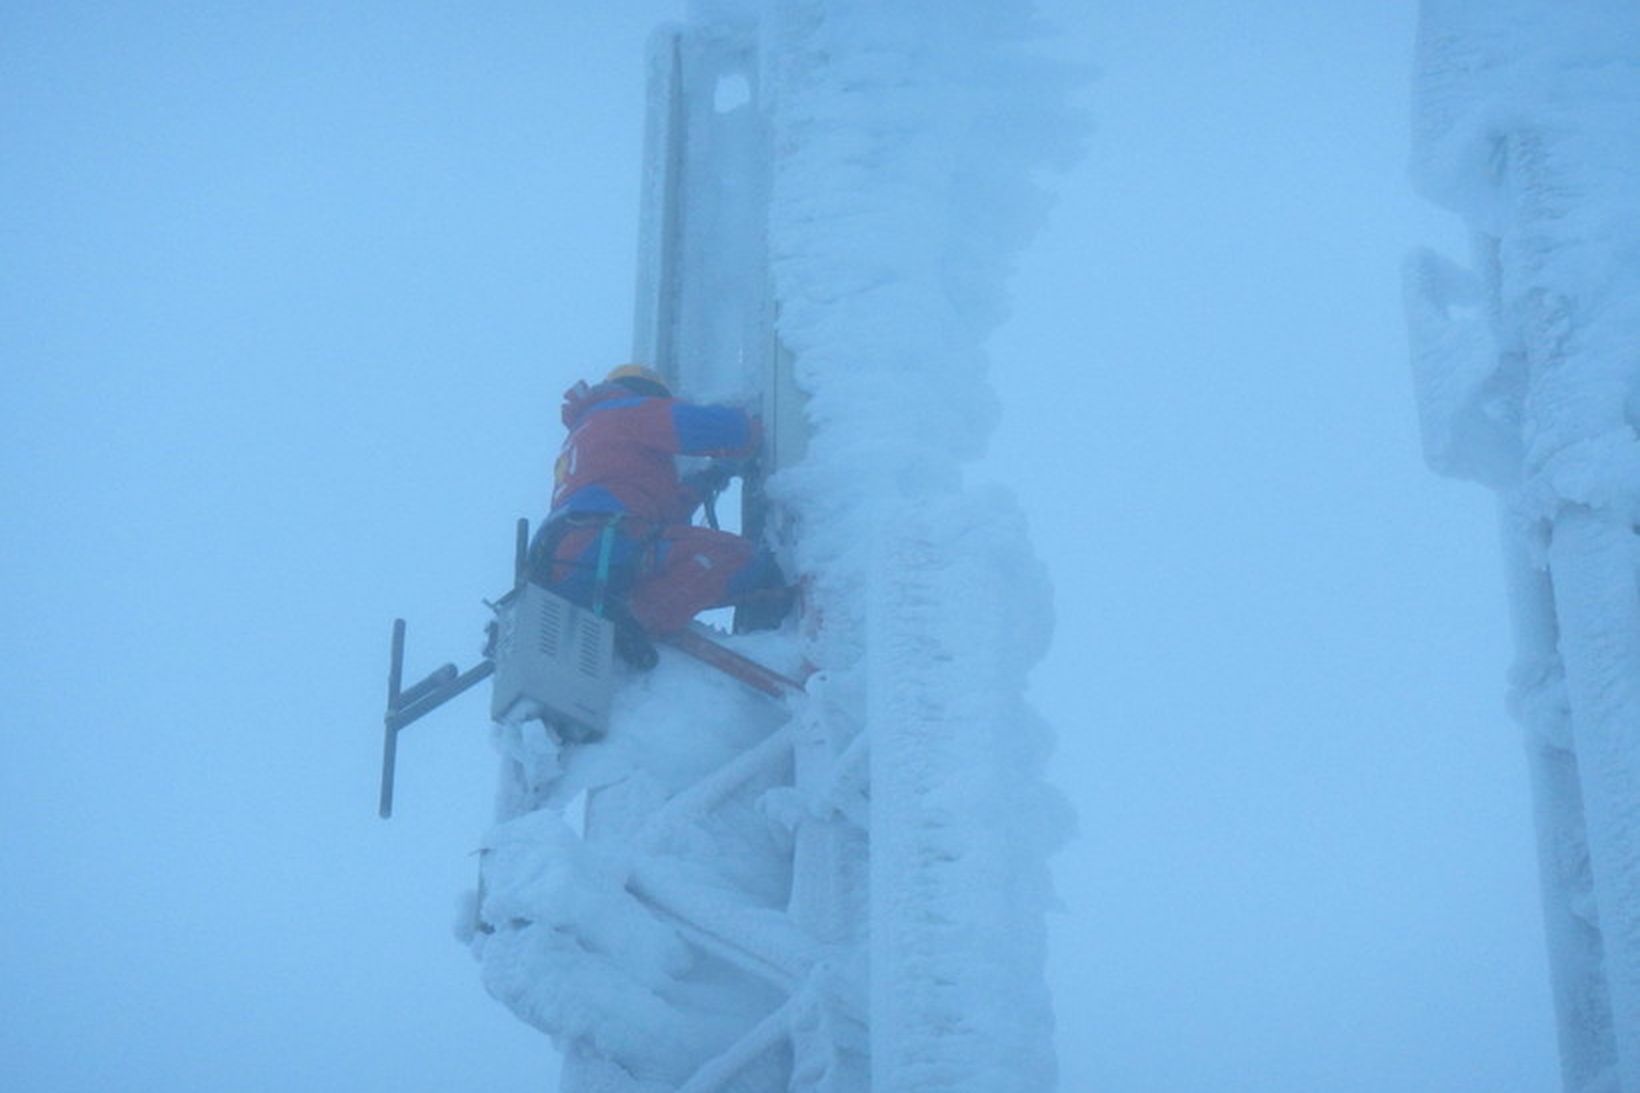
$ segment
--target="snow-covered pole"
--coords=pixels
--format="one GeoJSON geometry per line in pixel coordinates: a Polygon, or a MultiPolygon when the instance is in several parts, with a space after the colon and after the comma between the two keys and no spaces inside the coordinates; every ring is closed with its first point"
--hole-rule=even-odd
{"type": "Polygon", "coordinates": [[[1640,9],[1619,0],[1426,0],[1420,27],[1416,169],[1425,193],[1466,217],[1475,234],[1478,277],[1424,254],[1410,265],[1409,298],[1426,455],[1437,470],[1482,481],[1500,491],[1517,650],[1512,705],[1526,727],[1539,830],[1540,866],[1565,1087],[1577,1091],[1640,1090],[1640,587],[1636,584],[1635,529],[1640,520],[1640,443],[1636,439],[1636,393],[1640,386],[1640,129],[1640,9]]]}
{"type": "Polygon", "coordinates": [[[1577,759],[1611,1021],[1622,1090],[1640,1090],[1640,631],[1635,618],[1640,592],[1635,583],[1633,529],[1587,507],[1573,507],[1554,519],[1550,552],[1577,759]]]}
{"type": "Polygon", "coordinates": [[[1026,670],[1042,649],[1051,620],[1046,584],[1027,544],[1021,516],[1005,492],[974,490],[964,480],[964,464],[982,450],[996,411],[983,342],[1005,310],[1003,284],[1013,251],[1036,228],[1043,205],[1030,173],[1076,143],[1063,109],[1064,75],[1028,48],[1032,11],[1025,0],[785,0],[772,6],[776,150],[770,246],[782,343],[790,349],[813,427],[805,460],[773,486],[799,518],[797,553],[823,624],[814,656],[857,701],[838,713],[870,743],[869,1088],[887,1093],[921,1090],[1041,1091],[1054,1085],[1052,1017],[1042,973],[1047,853],[1060,832],[1055,801],[1038,780],[1047,736],[1023,700],[1026,670]]]}
{"type": "Polygon", "coordinates": [[[1556,648],[1559,628],[1554,616],[1554,587],[1546,569],[1532,560],[1526,543],[1505,509],[1502,525],[1506,582],[1517,651],[1511,676],[1510,707],[1522,727],[1534,808],[1543,916],[1565,1089],[1569,1091],[1598,1090],[1616,1066],[1611,1007],[1604,978],[1601,934],[1597,916],[1579,765],[1571,744],[1571,716],[1567,701],[1564,669],[1556,648]]]}

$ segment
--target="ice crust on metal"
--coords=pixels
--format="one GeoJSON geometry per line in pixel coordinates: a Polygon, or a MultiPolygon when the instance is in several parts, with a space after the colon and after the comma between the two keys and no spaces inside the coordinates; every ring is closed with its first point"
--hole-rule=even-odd
{"type": "Polygon", "coordinates": [[[690,25],[663,29],[652,44],[634,357],[658,368],[691,400],[753,407],[762,415],[767,447],[743,489],[741,534],[773,546],[787,571],[807,579],[800,631],[701,640],[713,672],[664,653],[654,672],[625,678],[609,735],[590,748],[513,723],[495,734],[504,761],[497,824],[485,838],[472,944],[488,991],[561,1048],[564,1093],[857,1093],[939,1088],[950,1093],[1039,1093],[1053,1087],[1052,1023],[1042,971],[1047,852],[1067,826],[1039,771],[1049,733],[1024,703],[1025,669],[1046,643],[1047,595],[1016,507],[999,489],[967,493],[960,464],[979,455],[992,414],[981,341],[1004,309],[999,281],[1042,206],[1031,174],[1072,127],[1059,112],[1059,84],[1020,48],[1030,21],[1026,0],[960,5],[898,0],[698,0],[690,25]]]}
{"type": "Polygon", "coordinates": [[[1566,1093],[1640,1093],[1640,579],[1636,578],[1635,529],[1640,526],[1640,404],[1634,396],[1640,378],[1640,177],[1640,10],[1629,0],[1423,0],[1416,67],[1413,173],[1423,194],[1462,217],[1472,236],[1470,269],[1422,249],[1407,262],[1407,301],[1425,456],[1433,470],[1482,483],[1498,493],[1516,660],[1511,674],[1510,707],[1522,725],[1536,814],[1543,912],[1566,1093]]]}

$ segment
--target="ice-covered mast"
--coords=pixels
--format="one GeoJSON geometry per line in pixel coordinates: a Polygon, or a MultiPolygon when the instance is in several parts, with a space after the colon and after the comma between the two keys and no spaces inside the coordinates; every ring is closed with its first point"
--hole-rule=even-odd
{"type": "Polygon", "coordinates": [[[690,24],[660,31],[652,46],[636,347],[694,398],[756,402],[772,432],[770,463],[745,492],[745,530],[770,537],[807,589],[798,632],[742,637],[737,646],[774,665],[818,665],[806,694],[777,703],[672,656],[619,691],[606,740],[562,748],[536,722],[497,726],[504,762],[499,824],[487,839],[471,938],[489,990],[562,1047],[567,1093],[735,1090],[1044,1090],[1053,1086],[1052,1022],[1042,970],[1047,854],[1062,832],[1061,807],[1039,780],[1048,735],[1022,699],[1026,671],[1047,640],[1049,595],[1009,496],[966,486],[962,465],[981,450],[994,413],[981,343],[1003,311],[1001,284],[1011,255],[1035,228],[1043,203],[1029,176],[1068,144],[1060,77],[1021,47],[1031,28],[1027,0],[776,0],[699,5],[690,24]]]}
{"type": "Polygon", "coordinates": [[[1424,0],[1418,53],[1415,174],[1426,195],[1466,218],[1474,239],[1472,270],[1422,251],[1408,263],[1408,297],[1425,453],[1435,470],[1480,481],[1498,491],[1518,657],[1511,678],[1511,706],[1524,727],[1535,802],[1544,908],[1566,1090],[1640,1092],[1640,537],[1640,11],[1632,0],[1424,0]]]}

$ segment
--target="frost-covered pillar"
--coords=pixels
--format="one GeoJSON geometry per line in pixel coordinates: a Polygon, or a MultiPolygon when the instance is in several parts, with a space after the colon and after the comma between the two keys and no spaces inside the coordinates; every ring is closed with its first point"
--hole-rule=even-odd
{"type": "Polygon", "coordinates": [[[1426,253],[1413,257],[1408,285],[1426,455],[1437,470],[1481,480],[1501,492],[1517,652],[1512,703],[1528,731],[1546,922],[1566,1088],[1640,1092],[1640,588],[1636,579],[1640,518],[1640,31],[1640,6],[1624,0],[1425,0],[1420,35],[1415,173],[1426,194],[1464,216],[1475,234],[1475,274],[1426,253]]]}
{"type": "Polygon", "coordinates": [[[1027,666],[1041,653],[1050,621],[1047,589],[1026,542],[1022,518],[1006,494],[969,489],[961,465],[981,452],[996,413],[982,342],[1003,313],[1003,283],[1011,255],[1035,227],[1042,205],[1030,172],[1068,144],[1060,75],[1023,48],[1031,11],[1025,0],[780,0],[771,8],[771,81],[775,91],[775,162],[770,247],[781,341],[791,353],[811,426],[807,457],[770,486],[796,515],[798,561],[810,581],[809,608],[819,627],[811,657],[856,704],[836,714],[861,733],[870,755],[868,978],[870,1089],[883,1093],[918,1090],[1041,1091],[1053,1085],[1052,1021],[1042,970],[1047,853],[1056,837],[1057,804],[1038,779],[1047,735],[1022,699],[1027,666]]]}
{"type": "Polygon", "coordinates": [[[1019,533],[1019,516],[1004,495],[922,505],[890,519],[871,578],[869,713],[872,735],[871,943],[873,1088],[895,1090],[1046,1090],[1054,1087],[1050,1010],[1042,980],[1042,855],[1047,834],[1034,774],[1043,754],[1043,731],[1020,701],[1027,666],[1040,654],[1048,613],[1047,591],[1019,533]]]}

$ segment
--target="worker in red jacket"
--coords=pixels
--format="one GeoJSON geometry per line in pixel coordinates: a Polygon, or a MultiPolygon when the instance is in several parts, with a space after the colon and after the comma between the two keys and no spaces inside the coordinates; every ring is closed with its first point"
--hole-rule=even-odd
{"type": "Polygon", "coordinates": [[[576,603],[600,608],[617,622],[617,648],[626,660],[644,668],[656,662],[648,637],[682,630],[704,608],[756,602],[762,625],[777,625],[793,598],[771,553],[739,535],[690,524],[695,510],[727,480],[721,464],[680,479],[674,457],[684,455],[743,461],[756,455],[761,443],[760,423],[737,407],[693,404],[676,398],[658,373],[638,365],[622,365],[593,387],[582,381],[566,392],[561,416],[569,432],[557,460],[551,512],[531,548],[535,578],[576,603]]]}

